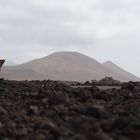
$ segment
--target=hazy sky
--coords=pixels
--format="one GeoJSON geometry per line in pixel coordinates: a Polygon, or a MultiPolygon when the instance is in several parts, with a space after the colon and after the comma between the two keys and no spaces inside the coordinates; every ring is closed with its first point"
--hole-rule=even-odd
{"type": "Polygon", "coordinates": [[[0,0],[0,55],[1,57],[16,63],[20,63],[40,57],[45,56],[55,51],[78,51],[82,53],[86,54],[96,59],[101,62],[108,60],[112,61],[129,71],[140,76],[140,0],[72,0],[0,0]]]}

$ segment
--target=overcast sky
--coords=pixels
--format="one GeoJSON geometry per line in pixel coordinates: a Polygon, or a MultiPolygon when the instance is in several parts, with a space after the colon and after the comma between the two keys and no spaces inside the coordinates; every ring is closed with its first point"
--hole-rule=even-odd
{"type": "Polygon", "coordinates": [[[110,60],[129,71],[139,76],[140,76],[140,0],[72,0],[0,0],[0,56],[15,63],[20,63],[28,61],[37,58],[45,56],[53,52],[58,51],[78,51],[82,53],[86,54],[96,59],[100,62],[103,62],[107,60],[110,60]]]}

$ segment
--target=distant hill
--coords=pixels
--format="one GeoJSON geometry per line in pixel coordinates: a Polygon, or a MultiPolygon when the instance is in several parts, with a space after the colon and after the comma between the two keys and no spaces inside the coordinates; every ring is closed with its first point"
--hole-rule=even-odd
{"type": "Polygon", "coordinates": [[[8,78],[9,77],[8,74],[10,71],[13,71],[13,73],[10,78],[11,79],[16,79],[21,80],[28,76],[28,80],[37,79],[48,79],[57,80],[76,81],[83,81],[92,80],[94,79],[99,80],[107,76],[110,77],[112,77],[117,80],[124,81],[128,81],[133,80],[135,81],[139,79],[134,76],[131,76],[131,77],[126,74],[122,74],[116,71],[112,70],[106,66],[104,65],[106,64],[103,65],[94,59],[80,53],[74,52],[57,52],[43,58],[37,59],[24,64],[15,66],[5,67],[5,74],[4,76],[8,78]],[[27,74],[27,70],[30,70],[35,73],[30,75],[27,74]],[[16,72],[16,70],[20,71],[20,75],[18,77],[16,72]],[[37,75],[39,76],[34,76],[34,74],[37,75]],[[7,69],[7,73],[6,71],[7,69]]]}
{"type": "Polygon", "coordinates": [[[121,75],[123,75],[123,76],[136,81],[138,80],[139,82],[140,79],[134,75],[129,72],[128,72],[115,64],[114,63],[110,61],[107,61],[103,63],[104,66],[117,73],[121,75]]]}

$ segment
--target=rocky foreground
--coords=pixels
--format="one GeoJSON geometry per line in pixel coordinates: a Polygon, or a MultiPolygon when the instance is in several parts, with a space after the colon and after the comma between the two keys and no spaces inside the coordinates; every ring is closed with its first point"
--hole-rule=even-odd
{"type": "Polygon", "coordinates": [[[89,88],[80,88],[74,89],[70,87],[60,83],[51,81],[34,81],[30,82],[2,81],[1,79],[0,84],[0,139],[3,140],[140,140],[140,83],[133,83],[131,82],[123,84],[122,85],[121,89],[117,89],[105,90],[101,91],[94,86],[89,88]]]}

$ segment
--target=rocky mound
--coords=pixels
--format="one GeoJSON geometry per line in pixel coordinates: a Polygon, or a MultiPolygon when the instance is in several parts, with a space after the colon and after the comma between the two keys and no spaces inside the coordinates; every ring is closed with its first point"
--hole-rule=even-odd
{"type": "Polygon", "coordinates": [[[0,136],[1,140],[68,140],[139,140],[140,136],[140,83],[127,83],[123,84],[121,89],[117,90],[116,89],[100,91],[99,89],[94,86],[89,88],[81,88],[74,89],[58,82],[48,81],[30,81],[32,82],[25,81],[21,82],[11,81],[2,81],[1,79],[0,84],[0,136]]]}
{"type": "Polygon", "coordinates": [[[115,86],[113,85],[118,86],[116,85],[120,86],[121,84],[121,82],[112,78],[113,77],[106,77],[100,80],[96,83],[97,85],[110,86],[115,86]]]}

